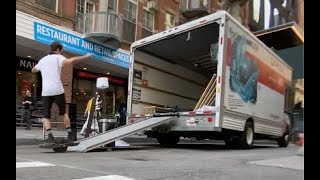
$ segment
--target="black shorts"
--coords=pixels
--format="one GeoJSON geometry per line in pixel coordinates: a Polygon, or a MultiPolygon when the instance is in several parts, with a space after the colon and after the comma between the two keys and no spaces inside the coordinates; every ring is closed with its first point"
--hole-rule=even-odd
{"type": "Polygon", "coordinates": [[[52,104],[55,103],[56,103],[59,109],[59,115],[64,115],[66,112],[65,107],[66,109],[66,104],[64,92],[63,94],[52,96],[42,96],[43,106],[43,114],[44,118],[50,118],[51,116],[51,112],[52,104]]]}

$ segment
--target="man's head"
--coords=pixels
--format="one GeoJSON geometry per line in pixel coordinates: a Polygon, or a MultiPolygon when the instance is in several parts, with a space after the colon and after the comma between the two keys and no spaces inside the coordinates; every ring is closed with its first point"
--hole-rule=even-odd
{"type": "Polygon", "coordinates": [[[30,90],[26,90],[26,96],[31,96],[31,94],[30,90]]]}
{"type": "Polygon", "coordinates": [[[63,50],[63,45],[61,43],[57,42],[52,42],[50,46],[51,48],[51,52],[54,52],[58,54],[61,54],[62,48],[63,50]]]}

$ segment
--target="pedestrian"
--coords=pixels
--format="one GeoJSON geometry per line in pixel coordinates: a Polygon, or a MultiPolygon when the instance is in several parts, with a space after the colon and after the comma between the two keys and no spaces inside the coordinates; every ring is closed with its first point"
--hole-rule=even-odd
{"type": "MultiPolygon", "coordinates": [[[[84,136],[85,135],[85,131],[87,127],[89,121],[90,111],[92,104],[94,98],[91,98],[88,102],[85,110],[84,115],[85,116],[87,117],[86,121],[83,126],[80,132],[80,134],[84,136]]],[[[97,118],[97,110],[94,110],[94,115],[91,117],[93,117],[91,126],[90,128],[93,133],[96,134],[99,132],[99,128],[97,118]]],[[[97,107],[96,105],[95,108],[97,107]]]]}
{"type": "Polygon", "coordinates": [[[97,114],[96,115],[98,120],[101,119],[102,115],[102,99],[98,92],[96,92],[96,103],[95,110],[97,114]]]}
{"type": "Polygon", "coordinates": [[[31,119],[31,115],[32,111],[34,108],[34,99],[31,94],[30,90],[26,90],[26,96],[24,98],[23,102],[22,102],[24,110],[24,120],[26,121],[27,125],[26,130],[30,130],[32,125],[31,119]]]}
{"type": "Polygon", "coordinates": [[[69,64],[73,64],[82,60],[89,59],[91,56],[91,54],[69,58],[67,58],[62,55],[63,45],[58,42],[52,42],[50,46],[51,48],[51,52],[40,60],[37,65],[32,68],[33,73],[41,72],[42,80],[42,90],[43,112],[43,124],[49,137],[45,141],[49,143],[54,143],[54,137],[51,130],[51,124],[50,120],[52,103],[56,103],[59,109],[59,115],[63,117],[64,124],[67,132],[68,132],[68,138],[67,138],[69,142],[75,139],[71,133],[70,120],[65,108],[66,101],[65,98],[64,89],[61,80],[61,71],[62,67],[69,64]]]}

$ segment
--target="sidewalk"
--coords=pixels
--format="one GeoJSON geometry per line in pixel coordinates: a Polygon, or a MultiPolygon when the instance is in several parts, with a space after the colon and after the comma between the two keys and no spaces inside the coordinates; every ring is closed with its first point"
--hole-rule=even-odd
{"type": "MultiPolygon", "coordinates": [[[[16,127],[16,146],[23,145],[34,145],[41,144],[43,140],[43,133],[42,128],[36,127],[35,127],[30,130],[25,130],[25,128],[21,127],[16,127]]],[[[157,140],[153,138],[148,138],[145,136],[136,135],[132,135],[130,136],[122,139],[126,142],[131,143],[144,143],[157,142],[157,140]]],[[[55,137],[67,137],[67,132],[63,130],[54,130],[52,131],[55,137]]],[[[77,134],[77,141],[85,137],[80,134],[80,132],[79,131],[77,134]]]]}

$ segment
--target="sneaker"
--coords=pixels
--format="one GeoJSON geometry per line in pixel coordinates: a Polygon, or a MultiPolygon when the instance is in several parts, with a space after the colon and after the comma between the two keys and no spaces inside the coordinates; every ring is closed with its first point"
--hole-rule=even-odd
{"type": "Polygon", "coordinates": [[[53,138],[49,138],[45,140],[44,139],[44,143],[49,144],[55,144],[55,142],[53,138]]]}

